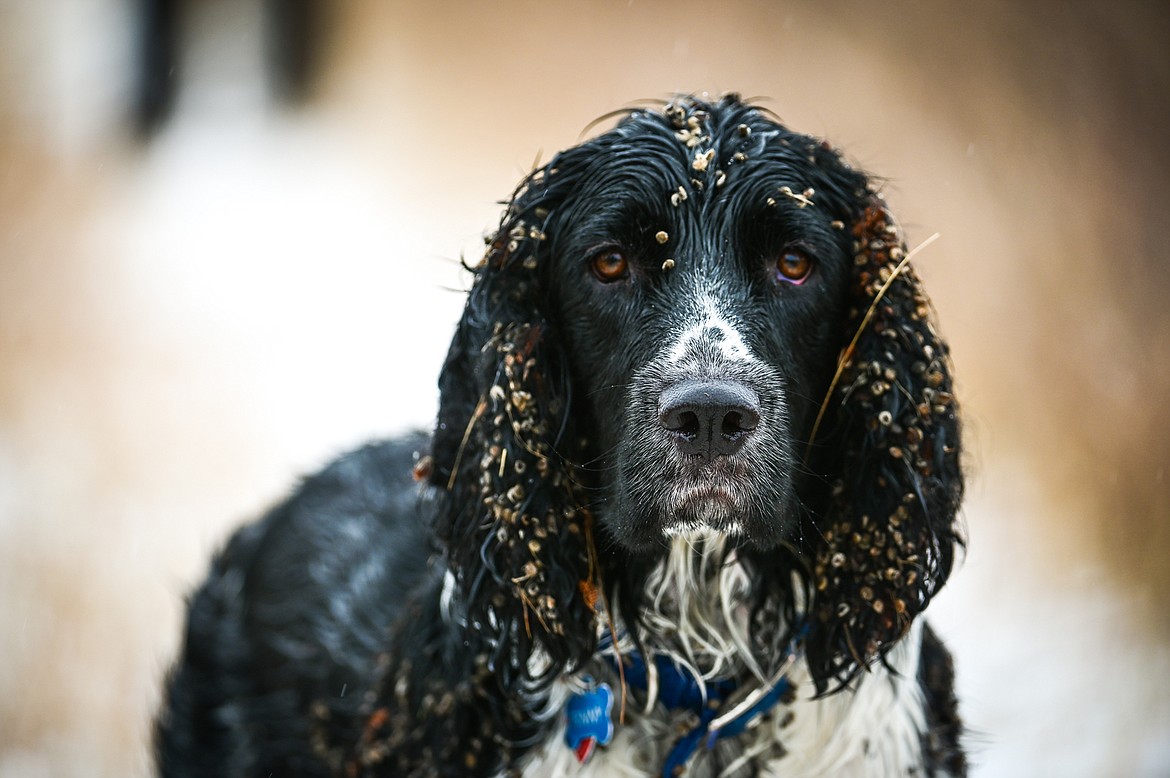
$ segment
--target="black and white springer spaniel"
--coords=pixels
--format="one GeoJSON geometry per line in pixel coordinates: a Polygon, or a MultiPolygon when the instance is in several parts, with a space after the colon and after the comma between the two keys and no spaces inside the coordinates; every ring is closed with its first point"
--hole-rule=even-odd
{"type": "Polygon", "coordinates": [[[960,431],[949,358],[897,227],[876,187],[826,143],[793,132],[731,95],[715,102],[686,97],[653,109],[628,111],[614,129],[564,152],[523,180],[486,249],[439,380],[441,407],[433,436],[369,445],[307,480],[292,498],[234,536],[191,601],[186,637],[157,726],[157,759],[164,776],[665,776],[962,775],[966,771],[949,654],[919,616],[948,578],[960,538],[955,518],[961,498],[960,431]]]}

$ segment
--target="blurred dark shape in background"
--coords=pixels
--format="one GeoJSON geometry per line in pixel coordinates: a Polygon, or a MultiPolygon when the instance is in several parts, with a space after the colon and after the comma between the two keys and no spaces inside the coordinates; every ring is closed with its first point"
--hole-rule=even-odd
{"type": "MultiPolygon", "coordinates": [[[[149,137],[170,117],[182,82],[183,22],[189,19],[188,0],[137,0],[135,18],[138,52],[136,102],[134,121],[139,136],[149,137]]],[[[274,96],[292,105],[308,99],[327,33],[330,9],[326,0],[263,0],[264,49],[268,81],[274,96]]]]}
{"type": "Polygon", "coordinates": [[[171,113],[179,76],[178,30],[181,3],[177,0],[138,0],[137,39],[139,50],[139,63],[135,117],[138,133],[149,136],[171,113]]]}
{"type": "Polygon", "coordinates": [[[330,5],[324,0],[265,0],[267,38],[266,42],[270,76],[274,93],[283,100],[296,103],[306,100],[310,96],[328,30],[330,5]]]}

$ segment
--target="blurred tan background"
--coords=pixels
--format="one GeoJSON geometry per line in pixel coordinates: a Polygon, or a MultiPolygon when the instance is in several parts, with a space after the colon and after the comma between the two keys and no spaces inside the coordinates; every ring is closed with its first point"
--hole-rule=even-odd
{"type": "Polygon", "coordinates": [[[0,0],[0,777],[149,775],[147,726],[179,637],[182,601],[231,527],[258,513],[303,474],[360,440],[431,423],[435,380],[466,281],[456,260],[476,255],[504,197],[535,159],[574,143],[591,119],[634,100],[688,90],[761,96],[793,128],[833,139],[860,165],[881,175],[913,243],[942,234],[918,261],[954,350],[970,445],[969,549],[960,571],[929,613],[955,652],[975,776],[1170,776],[1170,264],[1166,233],[1170,210],[1170,22],[1157,3],[703,2],[471,3],[310,0],[317,57],[304,92],[274,90],[267,68],[262,0],[192,0],[178,19],[173,109],[146,132],[135,129],[137,27],[144,4],[122,0],[0,0]]]}

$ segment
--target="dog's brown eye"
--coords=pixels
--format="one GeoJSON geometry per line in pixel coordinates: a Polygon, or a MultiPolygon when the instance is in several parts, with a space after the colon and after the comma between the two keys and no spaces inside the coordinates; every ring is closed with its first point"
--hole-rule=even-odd
{"type": "Polygon", "coordinates": [[[777,270],[780,280],[795,284],[803,283],[811,272],[813,264],[810,258],[802,252],[797,250],[787,250],[777,260],[777,270]]]}
{"type": "Polygon", "coordinates": [[[606,249],[595,255],[591,262],[593,273],[601,282],[610,283],[623,279],[628,276],[629,269],[627,259],[621,251],[614,249],[606,249]]]}

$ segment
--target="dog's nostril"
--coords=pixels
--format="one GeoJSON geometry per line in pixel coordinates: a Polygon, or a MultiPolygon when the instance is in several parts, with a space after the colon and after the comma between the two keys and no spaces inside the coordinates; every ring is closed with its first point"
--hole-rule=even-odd
{"type": "Polygon", "coordinates": [[[695,412],[686,409],[682,409],[677,412],[669,414],[667,418],[663,419],[662,424],[665,428],[688,440],[696,438],[702,429],[698,416],[695,412]]]}
{"type": "Polygon", "coordinates": [[[685,454],[709,459],[734,453],[760,422],[759,400],[754,392],[742,384],[730,381],[684,381],[670,386],[662,392],[659,402],[659,420],[662,427],[673,434],[680,449],[685,454]]]}
{"type": "Polygon", "coordinates": [[[741,408],[726,412],[722,422],[721,433],[730,438],[734,438],[755,429],[759,421],[758,413],[746,408],[741,408]]]}

